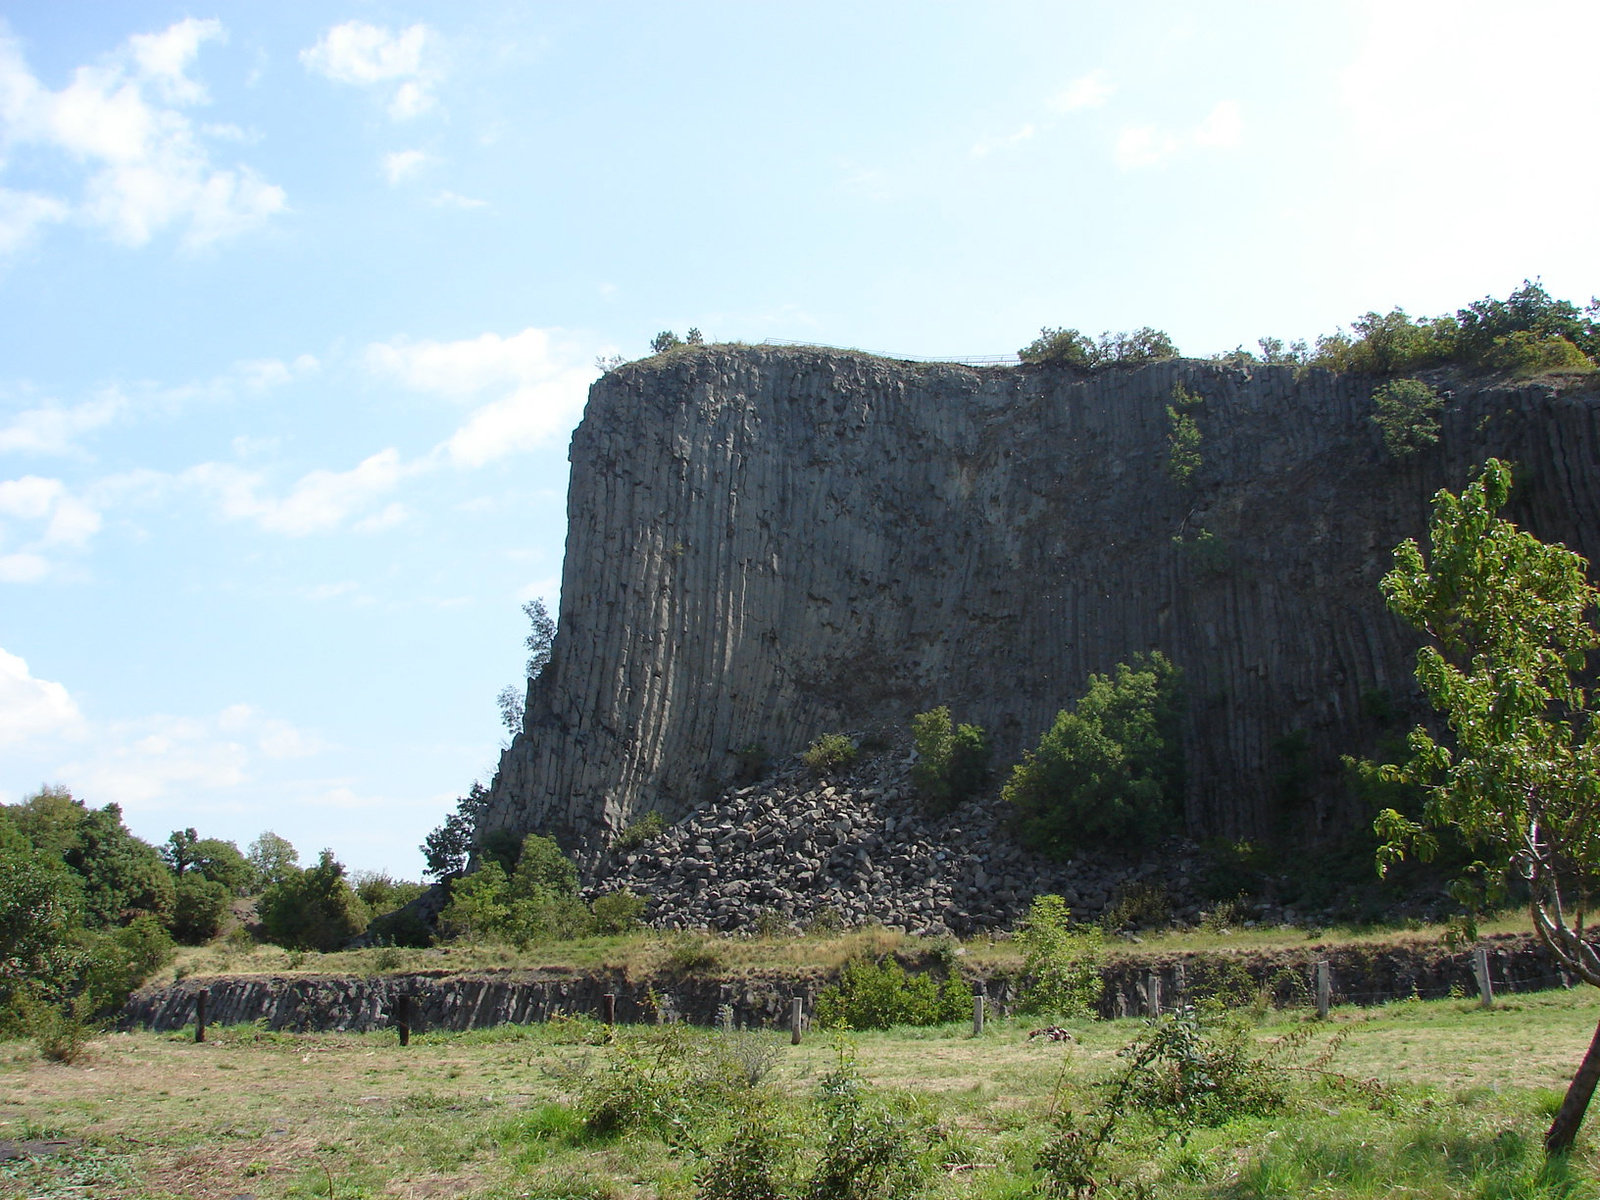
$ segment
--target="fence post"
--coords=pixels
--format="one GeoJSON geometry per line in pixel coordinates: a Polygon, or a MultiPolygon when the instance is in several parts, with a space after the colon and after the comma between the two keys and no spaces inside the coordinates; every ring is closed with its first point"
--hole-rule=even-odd
{"type": "Polygon", "coordinates": [[[799,996],[794,996],[791,1001],[790,1025],[792,1045],[800,1045],[802,1041],[803,1007],[803,998],[799,996]]]}
{"type": "Polygon", "coordinates": [[[616,995],[612,993],[605,993],[602,998],[603,1002],[603,1023],[608,1026],[614,1026],[616,1022],[616,995]]]}
{"type": "Polygon", "coordinates": [[[1493,1007],[1494,1000],[1492,980],[1490,974],[1487,951],[1486,947],[1478,946],[1473,949],[1472,964],[1480,992],[1480,1006],[1486,1009],[1493,1007]]]}
{"type": "Polygon", "coordinates": [[[396,999],[395,1016],[399,1042],[400,1047],[408,1047],[411,1031],[411,999],[409,995],[403,994],[396,999]]]}
{"type": "Polygon", "coordinates": [[[1330,965],[1327,960],[1319,960],[1316,964],[1316,1003],[1319,1017],[1324,1019],[1328,1016],[1331,1004],[1331,974],[1330,965]]]}
{"type": "Polygon", "coordinates": [[[1180,962],[1174,965],[1173,972],[1174,996],[1174,1004],[1181,1007],[1187,1003],[1187,984],[1184,964],[1180,962]]]}
{"type": "Polygon", "coordinates": [[[1159,974],[1151,970],[1147,973],[1146,984],[1146,1003],[1148,1015],[1152,1018],[1160,1018],[1162,1011],[1161,980],[1159,974]]]}
{"type": "Polygon", "coordinates": [[[980,982],[979,987],[974,991],[973,1014],[973,1036],[977,1037],[983,1035],[986,1012],[986,995],[985,986],[980,982]]]}
{"type": "Polygon", "coordinates": [[[194,1039],[195,1043],[204,1043],[206,1026],[208,1017],[209,997],[209,989],[203,988],[196,993],[196,1023],[194,1039]]]}

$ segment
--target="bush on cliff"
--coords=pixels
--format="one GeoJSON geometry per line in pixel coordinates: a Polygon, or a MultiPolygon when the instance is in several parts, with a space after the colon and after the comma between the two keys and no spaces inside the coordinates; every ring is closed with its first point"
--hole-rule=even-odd
{"type": "Polygon", "coordinates": [[[1136,656],[1132,664],[1118,664],[1113,675],[1090,674],[1087,691],[1073,710],[1062,710],[1035,750],[1014,767],[1001,797],[1016,807],[1023,840],[1043,852],[1064,857],[1083,845],[1139,846],[1166,832],[1173,822],[1182,786],[1182,761],[1178,725],[1180,709],[1180,671],[1159,651],[1136,656]]]}
{"type": "Polygon", "coordinates": [[[1086,369],[1111,366],[1132,366],[1178,357],[1178,350],[1167,333],[1147,326],[1130,332],[1103,332],[1098,339],[1092,339],[1076,329],[1044,327],[1038,338],[1017,353],[1023,363],[1066,365],[1086,369]]]}
{"type": "Polygon", "coordinates": [[[988,777],[992,747],[985,731],[979,726],[968,724],[953,726],[949,707],[941,706],[911,718],[918,759],[912,770],[913,782],[931,809],[937,813],[947,812],[970,797],[988,777]]]}
{"type": "Polygon", "coordinates": [[[808,768],[820,776],[844,771],[853,765],[858,757],[858,749],[853,740],[846,734],[835,733],[822,735],[800,756],[808,768]]]}

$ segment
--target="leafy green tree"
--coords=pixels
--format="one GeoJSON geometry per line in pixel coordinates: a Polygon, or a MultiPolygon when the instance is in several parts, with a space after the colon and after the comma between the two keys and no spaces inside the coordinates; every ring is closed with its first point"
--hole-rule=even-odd
{"type": "Polygon", "coordinates": [[[257,906],[267,939],[288,948],[324,951],[336,950],[365,929],[369,918],[364,906],[344,878],[345,869],[326,848],[316,865],[303,871],[295,870],[267,888],[257,906]]]}
{"type": "Polygon", "coordinates": [[[175,884],[175,901],[170,926],[173,937],[180,942],[197,945],[208,941],[217,935],[228,915],[232,893],[224,884],[210,880],[196,871],[191,870],[178,878],[175,884]]]}
{"type": "Polygon", "coordinates": [[[1094,359],[1095,366],[1119,365],[1124,366],[1139,365],[1178,357],[1178,350],[1167,333],[1147,326],[1130,332],[1104,332],[1097,341],[1094,359]]]}
{"type": "Polygon", "coordinates": [[[100,809],[85,808],[63,860],[82,877],[87,921],[92,926],[127,924],[141,914],[149,914],[165,925],[170,919],[175,899],[172,878],[154,847],[134,836],[122,822],[120,806],[112,804],[100,809]]]}
{"type": "Polygon", "coordinates": [[[1489,297],[1471,304],[1458,312],[1460,354],[1469,362],[1487,362],[1498,344],[1518,333],[1533,334],[1536,341],[1562,340],[1574,346],[1590,360],[1600,359],[1600,324],[1586,313],[1600,313],[1600,304],[1581,310],[1571,302],[1553,299],[1538,281],[1526,281],[1504,301],[1489,297]]]}
{"type": "MultiPolygon", "coordinates": [[[[1469,932],[1474,914],[1505,897],[1511,877],[1525,883],[1532,924],[1562,966],[1592,985],[1600,986],[1600,956],[1585,937],[1586,916],[1600,889],[1600,705],[1588,684],[1590,656],[1600,645],[1592,614],[1600,594],[1587,578],[1587,561],[1560,545],[1547,545],[1498,515],[1509,497],[1513,477],[1507,465],[1492,458],[1458,497],[1443,489],[1434,498],[1427,556],[1413,539],[1400,544],[1382,587],[1392,610],[1432,638],[1418,653],[1416,676],[1424,692],[1449,723],[1448,738],[1417,727],[1408,737],[1411,759],[1386,774],[1424,789],[1425,801],[1420,821],[1387,809],[1377,819],[1380,871],[1410,852],[1428,860],[1438,851],[1440,831],[1455,830],[1478,857],[1452,889],[1467,908],[1469,932]]],[[[1546,1137],[1546,1148],[1555,1155],[1569,1151],[1600,1076],[1599,1027],[1546,1137]]]]}
{"type": "Polygon", "coordinates": [[[246,855],[246,861],[252,873],[251,888],[259,892],[288,878],[298,871],[299,856],[297,849],[286,839],[267,829],[249,845],[246,855]]]}
{"type": "Polygon", "coordinates": [[[1090,1015],[1101,991],[1100,965],[1103,957],[1103,935],[1099,926],[1075,927],[1070,922],[1070,911],[1061,895],[1046,894],[1035,897],[1017,935],[1023,950],[1026,980],[1020,1002],[1024,1012],[1077,1016],[1090,1015]]]}
{"type": "Polygon", "coordinates": [[[912,769],[912,781],[935,812],[947,812],[967,799],[982,786],[988,777],[992,748],[988,735],[981,727],[970,724],[953,725],[949,707],[942,706],[912,717],[913,735],[919,758],[912,769]]]}
{"type": "Polygon", "coordinates": [[[1022,362],[1032,364],[1059,364],[1088,369],[1094,365],[1096,350],[1093,340],[1075,329],[1043,327],[1040,331],[1040,336],[1027,346],[1020,349],[1018,355],[1022,362]]]}
{"type": "Polygon", "coordinates": [[[72,971],[76,934],[83,926],[83,897],[79,878],[64,865],[59,856],[39,851],[0,810],[0,1026],[17,1021],[16,1001],[44,982],[64,976],[72,971]]]}
{"type": "Polygon", "coordinates": [[[191,859],[190,868],[193,873],[224,887],[230,896],[243,895],[249,891],[254,877],[254,870],[233,841],[213,838],[201,838],[190,846],[191,859]]]}
{"type": "Polygon", "coordinates": [[[651,341],[651,349],[654,354],[663,354],[683,346],[683,342],[674,332],[667,330],[657,334],[651,341]]]}
{"type": "Polygon", "coordinates": [[[1407,378],[1392,381],[1378,388],[1372,395],[1373,412],[1370,419],[1381,433],[1386,449],[1394,458],[1403,458],[1439,441],[1440,427],[1437,415],[1444,401],[1432,387],[1420,380],[1407,378]]]}
{"type": "Polygon", "coordinates": [[[1112,843],[1135,846],[1162,834],[1172,825],[1182,788],[1182,757],[1179,730],[1181,691],[1179,670],[1158,650],[1118,665],[1113,675],[1090,674],[1087,691],[1073,710],[1063,710],[1032,752],[1015,766],[1001,798],[1016,806],[1024,839],[1044,852],[1064,857],[1082,845],[1112,843]]]}
{"type": "Polygon", "coordinates": [[[490,792],[475,780],[466,795],[457,799],[455,812],[448,815],[443,823],[429,833],[421,847],[426,863],[426,874],[439,882],[465,874],[474,846],[474,832],[478,821],[487,805],[490,792]]]}

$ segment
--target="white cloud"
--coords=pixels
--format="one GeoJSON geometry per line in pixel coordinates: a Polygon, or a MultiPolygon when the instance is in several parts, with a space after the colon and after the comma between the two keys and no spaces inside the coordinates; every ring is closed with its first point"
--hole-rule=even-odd
{"type": "Polygon", "coordinates": [[[321,368],[317,358],[308,354],[303,354],[288,362],[275,358],[243,360],[233,365],[233,374],[239,384],[250,391],[260,391],[289,384],[297,379],[314,373],[321,368]]]}
{"type": "Polygon", "coordinates": [[[329,28],[315,45],[302,51],[300,57],[305,67],[337,82],[366,87],[399,83],[388,104],[389,116],[398,121],[422,114],[434,105],[430,90],[438,75],[424,60],[425,51],[435,36],[424,24],[415,24],[397,33],[362,21],[351,21],[329,28]]]}
{"type": "Polygon", "coordinates": [[[432,197],[429,202],[437,207],[451,207],[461,209],[473,209],[487,207],[489,202],[483,200],[465,196],[451,191],[445,190],[432,197]]]}
{"type": "Polygon", "coordinates": [[[0,649],[0,747],[36,739],[72,737],[82,733],[83,721],[80,711],[65,687],[59,683],[33,677],[25,659],[0,649]]]}
{"type": "Polygon", "coordinates": [[[0,482],[0,538],[5,539],[15,525],[32,526],[32,535],[16,550],[0,556],[0,581],[18,583],[36,582],[46,577],[55,566],[50,556],[64,550],[81,549],[102,526],[101,515],[92,505],[70,493],[61,480],[30,475],[0,482]]]}
{"type": "Polygon", "coordinates": [[[1050,107],[1055,111],[1064,113],[1103,106],[1116,89],[1106,81],[1106,73],[1101,70],[1096,70],[1075,80],[1050,100],[1050,107]]]}
{"type": "Polygon", "coordinates": [[[476,338],[449,342],[396,340],[367,347],[367,366],[373,373],[393,379],[412,390],[434,393],[458,401],[478,400],[499,393],[472,413],[467,422],[434,451],[456,466],[474,467],[530,447],[569,430],[580,412],[595,371],[591,366],[575,366],[573,356],[557,345],[550,332],[533,327],[507,338],[488,332],[476,338]]]}
{"type": "Polygon", "coordinates": [[[1239,102],[1232,100],[1224,100],[1218,102],[1196,130],[1194,136],[1195,145],[1221,149],[1234,149],[1241,144],[1243,133],[1243,123],[1239,102]]]}
{"type": "Polygon", "coordinates": [[[385,176],[391,185],[396,185],[415,174],[430,161],[430,156],[422,151],[414,149],[390,153],[384,156],[382,163],[385,176]]]}
{"type": "Polygon", "coordinates": [[[357,522],[353,527],[356,532],[367,533],[380,532],[403,523],[409,515],[408,510],[400,502],[391,502],[380,512],[357,522]]]}
{"type": "Polygon", "coordinates": [[[490,388],[534,382],[552,376],[559,371],[551,332],[531,327],[506,338],[492,332],[452,342],[414,341],[403,337],[367,347],[366,364],[373,373],[393,379],[412,390],[430,392],[462,400],[490,388]]]}
{"type": "Polygon", "coordinates": [[[58,151],[87,172],[81,197],[75,203],[41,193],[0,192],[0,251],[19,248],[40,225],[75,215],[106,230],[116,241],[138,247],[167,227],[184,227],[184,245],[194,249],[254,227],[285,208],[285,193],[242,164],[230,170],[214,167],[199,130],[181,108],[208,102],[205,87],[187,74],[203,43],[224,36],[219,21],[188,18],[160,33],[135,35],[101,64],[77,67],[69,84],[58,92],[48,89],[30,72],[14,39],[0,30],[0,121],[5,145],[35,145],[58,151]]]}
{"type": "Polygon", "coordinates": [[[41,226],[66,219],[70,211],[69,206],[55,198],[39,194],[0,188],[0,255],[13,253],[28,243],[41,226]]]}
{"type": "Polygon", "coordinates": [[[1159,132],[1152,127],[1143,126],[1124,128],[1119,135],[1114,152],[1116,165],[1125,170],[1154,165],[1176,153],[1182,144],[1175,138],[1159,132]]]}
{"type": "Polygon", "coordinates": [[[1033,138],[1038,131],[1036,126],[1030,123],[1024,125],[1014,133],[1003,137],[981,140],[972,147],[972,153],[976,156],[982,157],[997,149],[1001,149],[1016,145],[1033,138]]]}
{"type": "Polygon", "coordinates": [[[304,474],[282,497],[263,496],[264,474],[224,463],[203,463],[184,472],[181,479],[212,494],[227,517],[254,520],[265,530],[296,536],[333,530],[371,506],[383,494],[394,489],[413,468],[402,466],[397,450],[389,448],[368,457],[351,470],[338,472],[321,469],[304,474]]]}
{"type": "Polygon", "coordinates": [[[30,583],[40,581],[50,573],[51,563],[42,556],[31,552],[22,553],[0,554],[0,582],[13,583],[30,583]]]}
{"type": "Polygon", "coordinates": [[[1157,165],[1188,149],[1230,150],[1238,148],[1242,141],[1244,127],[1241,107],[1236,100],[1223,100],[1216,103],[1203,120],[1188,135],[1178,136],[1151,126],[1126,127],[1120,131],[1114,150],[1114,159],[1118,167],[1124,170],[1138,169],[1157,165]]]}
{"type": "Polygon", "coordinates": [[[75,437],[110,424],[127,405],[120,391],[108,390],[93,400],[74,406],[47,405],[19,413],[10,424],[0,428],[0,453],[21,452],[62,455],[73,452],[75,437]]]}

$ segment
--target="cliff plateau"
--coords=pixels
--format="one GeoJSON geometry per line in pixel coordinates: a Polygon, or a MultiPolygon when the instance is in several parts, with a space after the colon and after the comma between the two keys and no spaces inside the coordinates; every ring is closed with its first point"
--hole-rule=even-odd
{"type": "Polygon", "coordinates": [[[788,756],[824,732],[897,726],[938,703],[994,735],[998,768],[1018,759],[1087,681],[1141,650],[1161,649],[1185,672],[1186,826],[1190,835],[1329,837],[1363,819],[1338,762],[1424,714],[1410,673],[1418,639],[1386,611],[1377,585],[1399,540],[1423,535],[1434,490],[1460,486],[1490,454],[1516,463],[1515,520],[1592,558],[1600,548],[1600,390],[1580,382],[1507,385],[1487,379],[1429,376],[1448,396],[1439,444],[1401,460],[1389,456],[1369,418],[1374,377],[1184,360],[1087,372],[1056,366],[988,367],[908,363],[824,349],[707,346],[611,370],[595,383],[570,451],[569,526],[558,627],[550,664],[528,689],[524,727],[504,754],[479,828],[555,833],[570,848],[592,850],[647,808],[676,818],[735,779],[743,746],[788,756]],[[1168,469],[1169,404],[1178,383],[1199,396],[1200,468],[1184,483],[1168,469]]]}

